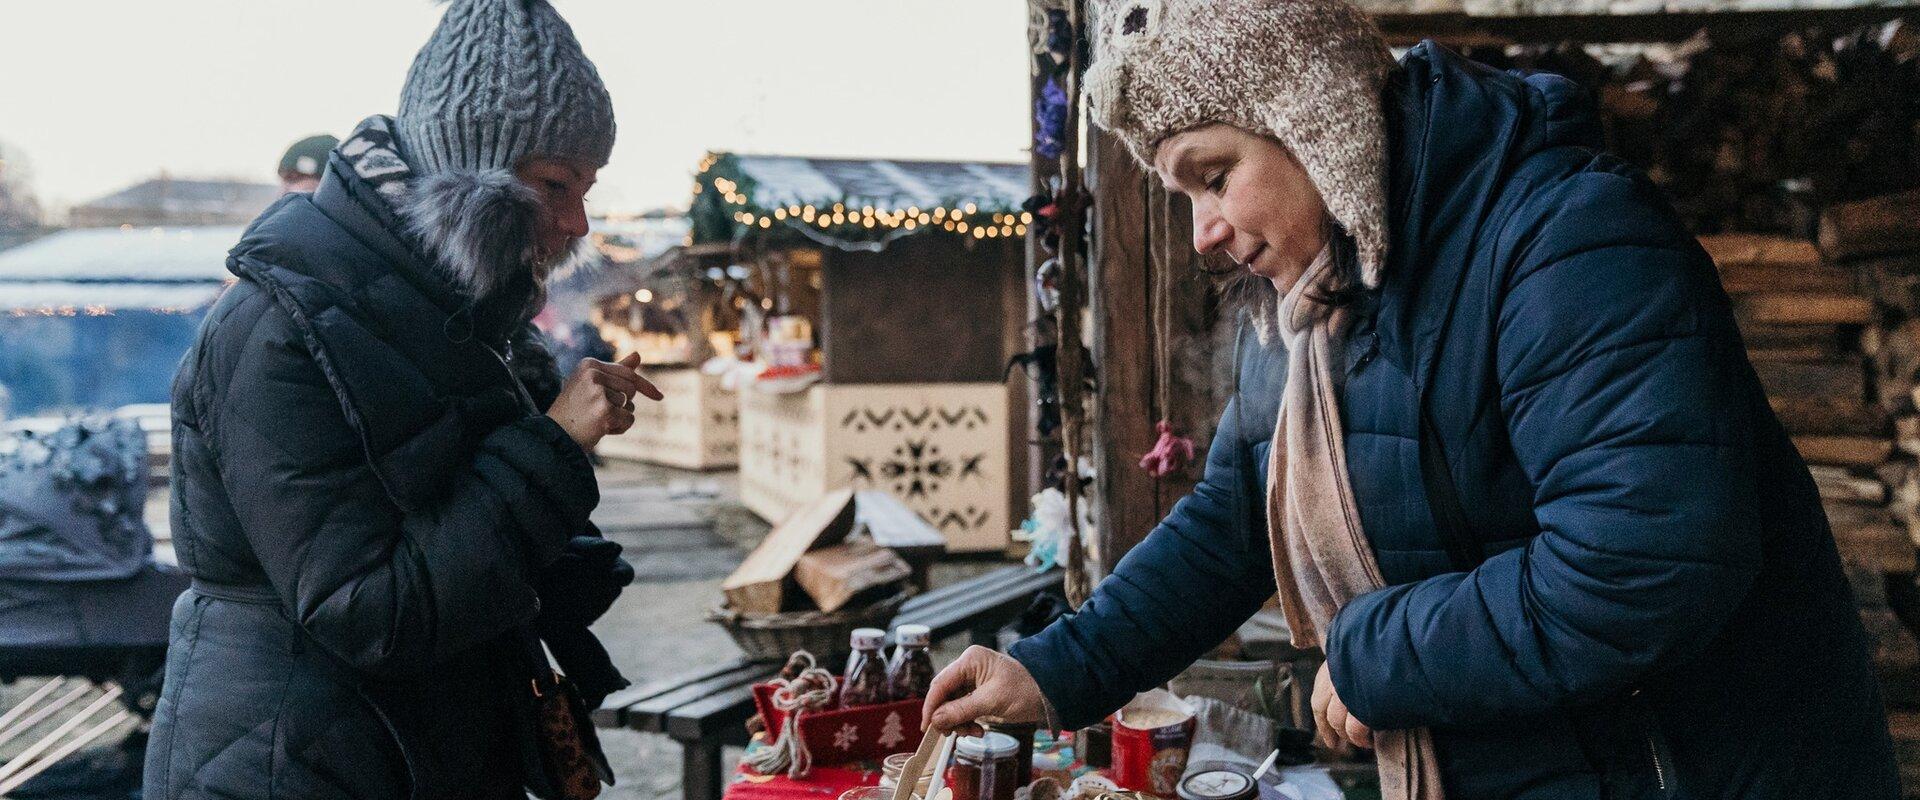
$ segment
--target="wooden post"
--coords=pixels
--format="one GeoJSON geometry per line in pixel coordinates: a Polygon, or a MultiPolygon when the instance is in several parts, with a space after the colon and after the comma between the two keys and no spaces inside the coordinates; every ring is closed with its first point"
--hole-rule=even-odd
{"type": "Polygon", "coordinates": [[[1099,572],[1105,573],[1159,521],[1159,503],[1153,480],[1137,467],[1137,458],[1153,446],[1153,373],[1151,315],[1148,179],[1117,137],[1093,130],[1089,145],[1089,189],[1094,199],[1094,231],[1089,273],[1092,289],[1093,353],[1100,370],[1096,409],[1095,463],[1099,478],[1096,493],[1100,533],[1096,550],[1099,572]]]}
{"type": "MultiPolygon", "coordinates": [[[[1063,416],[1062,439],[1066,459],[1065,490],[1068,506],[1066,568],[1066,594],[1070,605],[1076,608],[1087,598],[1091,588],[1083,544],[1083,532],[1078,528],[1081,485],[1077,463],[1084,450],[1085,395],[1084,350],[1081,328],[1081,307],[1084,290],[1080,249],[1083,241],[1084,197],[1079,159],[1079,81],[1082,71],[1081,48],[1075,47],[1061,76],[1065,83],[1063,89],[1068,100],[1060,158],[1062,188],[1057,199],[1056,227],[1059,232],[1061,276],[1059,290],[1058,329],[1059,390],[1063,416]]],[[[1084,0],[1072,0],[1068,6],[1068,20],[1074,31],[1081,32],[1086,19],[1084,0]]]]}
{"type": "Polygon", "coordinates": [[[1143,539],[1200,478],[1215,424],[1232,385],[1233,320],[1223,312],[1222,289],[1206,271],[1191,242],[1191,210],[1183,197],[1167,192],[1156,177],[1145,173],[1118,139],[1096,130],[1089,135],[1089,190],[1093,196],[1094,234],[1090,273],[1095,361],[1100,367],[1093,452],[1100,480],[1096,493],[1102,522],[1098,558],[1103,573],[1143,539]],[[1168,419],[1176,433],[1194,439],[1196,458],[1181,472],[1155,480],[1137,462],[1157,442],[1155,424],[1168,419]],[[1168,293],[1166,341],[1154,321],[1163,293],[1168,293]],[[1163,346],[1172,349],[1164,369],[1159,354],[1163,346]],[[1168,382],[1164,404],[1158,388],[1168,382]]]}

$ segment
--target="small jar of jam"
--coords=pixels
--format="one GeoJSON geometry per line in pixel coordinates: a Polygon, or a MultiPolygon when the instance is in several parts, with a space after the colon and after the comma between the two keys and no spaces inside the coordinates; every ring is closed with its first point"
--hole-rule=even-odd
{"type": "Polygon", "coordinates": [[[1079,730],[1075,738],[1075,746],[1077,753],[1088,767],[1104,769],[1111,766],[1112,738],[1112,726],[1110,721],[1103,721],[1079,730]]]}
{"type": "Polygon", "coordinates": [[[987,731],[1002,733],[1014,739],[1019,744],[1015,758],[1016,772],[1020,785],[1027,785],[1030,781],[1034,751],[1034,738],[1038,728],[1037,724],[988,723],[982,726],[987,731]]]}
{"type": "Polygon", "coordinates": [[[948,768],[946,782],[953,792],[953,800],[1011,800],[1023,776],[1017,774],[1018,742],[1004,733],[987,732],[983,737],[962,737],[956,741],[953,758],[948,768]]]}

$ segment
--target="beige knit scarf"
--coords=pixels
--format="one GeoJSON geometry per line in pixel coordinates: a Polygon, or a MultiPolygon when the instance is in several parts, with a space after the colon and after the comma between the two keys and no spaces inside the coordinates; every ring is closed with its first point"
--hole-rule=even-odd
{"type": "MultiPolygon", "coordinates": [[[[1360,521],[1349,481],[1337,395],[1338,356],[1353,312],[1345,307],[1330,308],[1319,299],[1336,274],[1330,248],[1325,248],[1279,302],[1277,327],[1288,351],[1288,374],[1272,444],[1267,496],[1267,514],[1278,596],[1296,648],[1322,647],[1322,634],[1340,608],[1359,595],[1385,586],[1360,521]]],[[[1444,800],[1431,732],[1421,728],[1373,733],[1383,796],[1387,800],[1444,800]]]]}

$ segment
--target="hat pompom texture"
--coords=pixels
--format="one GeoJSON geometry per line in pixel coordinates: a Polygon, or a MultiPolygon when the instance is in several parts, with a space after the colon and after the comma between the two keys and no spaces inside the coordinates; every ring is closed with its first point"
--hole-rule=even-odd
{"type": "Polygon", "coordinates": [[[1159,145],[1171,135],[1215,122],[1276,138],[1298,158],[1332,216],[1354,240],[1364,284],[1378,286],[1386,255],[1386,136],[1382,92],[1394,62],[1386,44],[1364,12],[1345,0],[1113,0],[1102,7],[1086,82],[1091,120],[1123,141],[1136,158],[1150,169],[1159,145]]]}

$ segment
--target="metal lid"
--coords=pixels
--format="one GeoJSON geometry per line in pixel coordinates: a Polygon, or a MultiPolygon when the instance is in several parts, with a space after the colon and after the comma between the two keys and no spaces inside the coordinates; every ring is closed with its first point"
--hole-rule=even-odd
{"type": "Polygon", "coordinates": [[[983,737],[960,737],[955,744],[956,755],[976,761],[1010,758],[1019,752],[1019,742],[1010,735],[994,732],[987,732],[983,737]]]}
{"type": "Polygon", "coordinates": [[[1258,796],[1258,786],[1250,776],[1240,771],[1229,769],[1211,769],[1186,776],[1177,786],[1177,796],[1183,800],[1247,800],[1258,796]]]}
{"type": "Polygon", "coordinates": [[[885,638],[885,633],[882,629],[870,628],[860,628],[852,630],[850,637],[851,645],[855,650],[876,650],[883,646],[885,638]]]}
{"type": "Polygon", "coordinates": [[[929,646],[931,630],[929,626],[921,624],[903,624],[896,628],[896,640],[899,644],[911,646],[929,646]]]}

